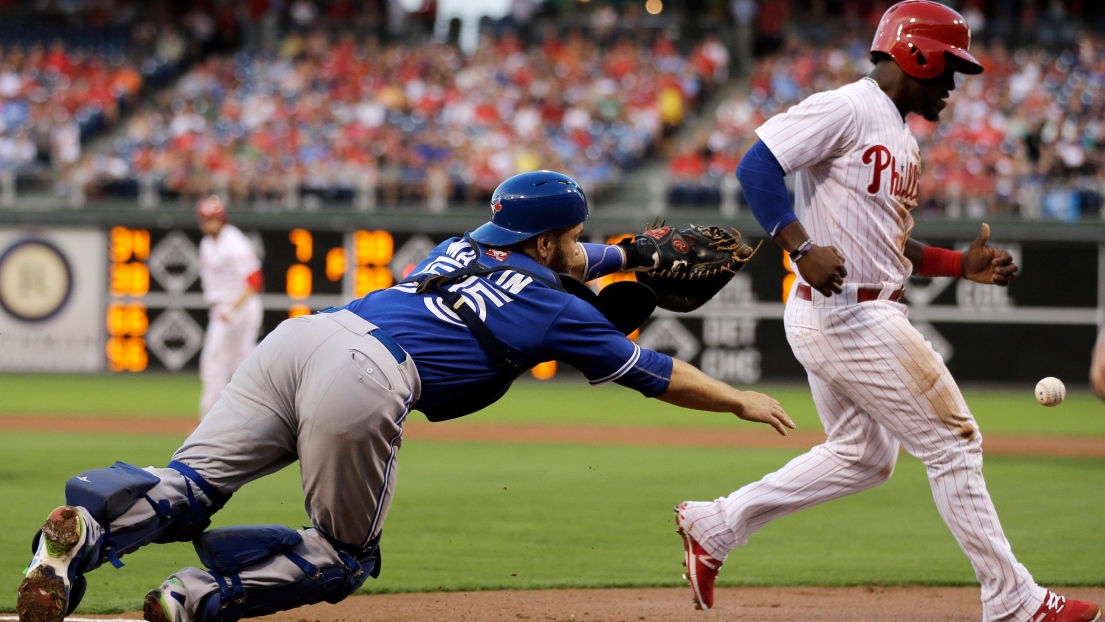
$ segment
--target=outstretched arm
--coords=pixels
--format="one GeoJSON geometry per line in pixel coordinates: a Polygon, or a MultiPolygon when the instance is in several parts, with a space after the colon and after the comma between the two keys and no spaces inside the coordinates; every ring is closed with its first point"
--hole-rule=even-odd
{"type": "Polygon", "coordinates": [[[791,421],[777,400],[761,393],[749,391],[740,391],[725,383],[711,377],[688,363],[674,358],[669,387],[666,392],[656,399],[684,408],[714,412],[731,412],[743,420],[768,424],[775,428],[780,434],[785,436],[787,428],[795,429],[795,424],[791,421]]]}
{"type": "Polygon", "coordinates": [[[577,250],[573,258],[571,268],[567,274],[583,282],[621,271],[634,266],[627,266],[626,256],[620,246],[595,243],[588,243],[578,242],[576,246],[577,250]]]}
{"type": "Polygon", "coordinates": [[[639,234],[633,238],[614,245],[595,243],[577,243],[577,251],[573,258],[568,275],[585,282],[614,273],[629,270],[647,271],[659,266],[660,258],[656,240],[639,234]]]}

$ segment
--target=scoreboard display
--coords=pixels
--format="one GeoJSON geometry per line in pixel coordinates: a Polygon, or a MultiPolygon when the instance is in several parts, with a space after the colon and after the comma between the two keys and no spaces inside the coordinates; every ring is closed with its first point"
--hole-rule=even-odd
{"type": "MultiPolygon", "coordinates": [[[[109,232],[109,300],[105,313],[107,369],[118,372],[139,372],[148,369],[176,370],[196,366],[208,315],[198,277],[200,232],[187,230],[114,227],[109,232]]],[[[357,230],[350,232],[319,231],[297,228],[288,230],[243,231],[253,242],[262,261],[264,322],[261,333],[267,333],[285,319],[344,304],[377,289],[390,287],[413,269],[440,242],[451,236],[392,232],[385,230],[357,230]]],[[[552,377],[556,365],[547,365],[536,371],[537,377],[552,377]]],[[[615,275],[602,280],[600,286],[632,275],[615,275]]],[[[624,235],[594,240],[611,243],[622,240],[624,235]]]]}
{"type": "MultiPolygon", "coordinates": [[[[128,227],[0,230],[0,370],[143,372],[147,370],[195,370],[209,316],[199,281],[199,230],[187,227],[128,227]]],[[[1008,289],[948,278],[910,279],[906,287],[911,321],[941,355],[958,379],[981,381],[1035,380],[1053,375],[1077,384],[1086,377],[1092,345],[1105,313],[1105,244],[1088,241],[1027,240],[996,244],[1011,252],[1021,271],[1008,289]],[[1062,287],[1055,287],[1055,274],[1063,274],[1062,287]]],[[[264,319],[260,338],[286,319],[344,303],[400,281],[449,234],[390,229],[279,227],[241,227],[262,258],[264,319]]],[[[804,378],[804,371],[791,354],[782,326],[783,301],[795,276],[784,253],[767,240],[757,255],[713,301],[686,315],[659,310],[632,336],[639,344],[691,362],[718,379],[749,385],[763,379],[804,378]]],[[[594,222],[583,241],[614,243],[627,236],[594,222]]],[[[972,240],[947,238],[924,241],[961,250],[972,240]]],[[[558,373],[554,363],[534,370],[539,378],[558,373]]],[[[632,274],[623,274],[599,280],[597,288],[632,274]]]]}
{"type": "MultiPolygon", "coordinates": [[[[109,297],[105,313],[107,368],[116,372],[139,372],[150,368],[176,370],[197,364],[208,308],[203,299],[199,275],[199,245],[202,235],[194,230],[116,227],[109,231],[109,297]]],[[[432,249],[435,243],[426,237],[409,234],[399,236],[403,252],[396,254],[396,236],[385,230],[358,230],[350,232],[320,231],[297,228],[286,230],[244,231],[262,260],[264,321],[263,332],[269,331],[282,320],[344,303],[378,289],[390,287],[432,249]]]]}

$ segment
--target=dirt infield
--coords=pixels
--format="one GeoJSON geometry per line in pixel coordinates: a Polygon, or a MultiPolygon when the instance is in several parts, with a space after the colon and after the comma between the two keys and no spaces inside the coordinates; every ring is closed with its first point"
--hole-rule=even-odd
{"type": "MultiPolygon", "coordinates": [[[[760,622],[885,622],[898,621],[925,622],[976,622],[982,618],[978,588],[927,588],[919,587],[861,588],[727,588],[719,591],[714,609],[704,612],[694,610],[688,589],[671,588],[505,592],[484,592],[358,596],[337,605],[326,605],[270,617],[281,622],[332,622],[362,620],[377,622],[433,622],[457,620],[480,622],[517,622],[521,620],[570,622],[634,622],[643,621],[684,622],[737,621],[760,622]]],[[[1070,590],[1071,597],[1105,599],[1105,589],[1070,590]]]]}
{"type": "MultiPolygon", "coordinates": [[[[315,605],[261,618],[268,622],[453,622],[629,622],[652,621],[677,622],[743,621],[754,622],[894,622],[976,622],[982,618],[978,588],[909,587],[722,588],[718,591],[716,608],[705,613],[693,609],[689,588],[451,592],[354,596],[336,605],[315,605]]],[[[420,439],[454,441],[588,444],[690,447],[805,449],[824,441],[824,434],[796,431],[785,437],[763,430],[651,428],[596,426],[458,423],[434,424],[417,421],[406,424],[406,438],[417,443],[420,439]]],[[[0,431],[12,431],[133,434],[157,433],[187,435],[195,426],[189,421],[132,418],[82,418],[39,416],[0,416],[0,431]]],[[[984,449],[987,454],[1105,458],[1105,439],[985,436],[984,449]]],[[[1060,593],[1105,603],[1105,588],[1071,588],[1060,593]]],[[[140,612],[122,617],[141,618],[140,612]]]]}
{"type": "MultiPolygon", "coordinates": [[[[865,587],[831,588],[808,587],[804,588],[725,588],[718,591],[715,608],[704,613],[693,609],[688,588],[504,591],[370,595],[354,596],[336,605],[314,605],[258,619],[264,622],[523,622],[711,622],[715,621],[758,622],[978,622],[981,618],[978,588],[894,587],[865,587]]],[[[1060,593],[1097,602],[1105,601],[1105,588],[1071,588],[1060,593]]],[[[124,617],[141,618],[136,612],[124,617]]]]}
{"type": "MultiPolygon", "coordinates": [[[[705,429],[533,424],[496,424],[449,422],[434,424],[423,421],[410,421],[405,426],[405,439],[415,441],[424,439],[454,441],[571,444],[731,448],[782,448],[803,450],[823,442],[826,436],[820,432],[791,431],[786,438],[768,430],[705,429]]],[[[0,415],[0,431],[136,434],[188,434],[196,427],[194,422],[176,419],[76,417],[30,415],[0,415]]],[[[983,449],[987,455],[1008,455],[1105,458],[1105,438],[992,436],[984,435],[983,449]]]]}

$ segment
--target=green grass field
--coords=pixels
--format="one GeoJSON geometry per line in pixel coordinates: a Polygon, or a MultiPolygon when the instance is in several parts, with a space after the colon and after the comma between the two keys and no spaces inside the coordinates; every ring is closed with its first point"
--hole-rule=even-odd
{"type": "MultiPolygon", "coordinates": [[[[681,548],[671,520],[671,507],[680,500],[716,498],[781,466],[798,452],[790,450],[741,450],[449,442],[409,440],[403,448],[397,495],[385,528],[383,575],[365,586],[372,592],[463,589],[681,585],[681,548]]],[[[974,584],[973,572],[936,513],[923,469],[915,459],[902,455],[895,478],[882,487],[802,512],[768,526],[731,557],[720,577],[723,585],[974,584]]],[[[1099,519],[1105,512],[1105,460],[987,457],[986,480],[1015,551],[1043,585],[1105,585],[1105,569],[1096,558],[1105,547],[1099,519]]],[[[123,460],[142,466],[163,464],[182,439],[178,436],[2,432],[0,446],[0,611],[12,611],[22,570],[30,556],[29,539],[49,511],[63,501],[63,482],[75,473],[123,460]]],[[[200,388],[194,376],[164,375],[79,377],[0,375],[0,415],[131,416],[155,418],[193,418],[200,388]]],[[[469,418],[476,422],[525,422],[682,427],[750,426],[723,415],[685,412],[618,387],[589,388],[581,383],[521,383],[494,408],[469,418]]],[[[985,434],[1105,436],[1105,408],[1086,394],[1072,394],[1062,406],[1047,410],[1034,403],[1031,386],[971,391],[966,396],[985,434]]],[[[127,558],[122,571],[105,567],[89,575],[90,588],[80,612],[101,613],[137,610],[143,594],[180,567],[197,563],[189,544],[151,546],[127,558]]],[[[245,487],[216,518],[215,526],[251,522],[307,524],[295,466],[245,487]]],[[[802,429],[820,429],[806,388],[797,385],[760,388],[778,397],[802,429]]]]}

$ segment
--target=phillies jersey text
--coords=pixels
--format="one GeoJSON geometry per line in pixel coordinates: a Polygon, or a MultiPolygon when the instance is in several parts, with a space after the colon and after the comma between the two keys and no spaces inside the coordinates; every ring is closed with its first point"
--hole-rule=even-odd
{"type": "Polygon", "coordinates": [[[918,202],[920,154],[917,142],[889,97],[871,80],[864,79],[835,90],[813,95],[784,113],[774,116],[755,132],[775,156],[787,175],[795,174],[795,212],[816,245],[837,247],[846,257],[849,283],[873,287],[904,282],[912,272],[912,264],[903,253],[914,224],[911,212],[918,202]]]}

